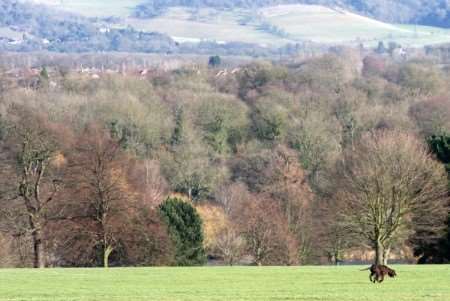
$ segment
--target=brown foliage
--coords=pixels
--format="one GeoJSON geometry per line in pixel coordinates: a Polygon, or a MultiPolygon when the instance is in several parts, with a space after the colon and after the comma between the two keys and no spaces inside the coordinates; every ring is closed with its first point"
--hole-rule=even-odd
{"type": "Polygon", "coordinates": [[[425,136],[436,135],[442,134],[446,132],[450,132],[450,96],[441,96],[439,97],[432,97],[423,101],[421,101],[411,106],[409,113],[411,117],[415,120],[421,131],[425,136]]]}
{"type": "Polygon", "coordinates": [[[127,228],[122,230],[124,234],[121,241],[124,250],[125,264],[136,266],[153,266],[170,265],[174,264],[175,247],[169,236],[167,227],[160,217],[158,213],[155,209],[151,209],[144,207],[140,207],[138,213],[133,217],[132,224],[127,228]]]}
{"type": "Polygon", "coordinates": [[[364,76],[381,75],[385,71],[386,65],[386,60],[380,56],[373,55],[369,55],[363,59],[363,67],[362,72],[364,76]]]}
{"type": "Polygon", "coordinates": [[[228,219],[224,211],[221,207],[213,205],[207,204],[202,204],[195,207],[202,220],[203,229],[204,235],[204,246],[207,252],[213,255],[216,251],[217,241],[218,236],[222,231],[230,226],[228,219]]]}
{"type": "Polygon", "coordinates": [[[287,265],[296,264],[298,260],[297,250],[298,243],[295,238],[290,232],[286,223],[279,205],[272,199],[260,195],[256,195],[251,199],[247,200],[241,204],[234,214],[233,219],[238,226],[239,231],[246,241],[247,251],[253,258],[256,265],[287,265]]]}
{"type": "MultiPolygon", "coordinates": [[[[136,264],[154,264],[166,261],[165,256],[170,257],[170,243],[165,229],[151,208],[157,200],[158,192],[151,196],[151,201],[141,198],[149,188],[145,186],[139,190],[133,188],[145,184],[145,179],[141,182],[138,176],[132,185],[129,168],[134,165],[123,152],[117,142],[106,132],[97,126],[90,126],[81,135],[74,146],[74,150],[69,158],[70,178],[70,204],[65,205],[67,230],[60,231],[57,248],[67,262],[76,265],[99,265],[101,261],[104,266],[108,267],[110,255],[115,264],[131,263],[136,264]],[[155,249],[161,252],[154,258],[148,259],[155,254],[155,249]],[[149,235],[155,239],[147,244],[143,243],[149,240],[149,235]]],[[[134,169],[135,174],[140,169],[134,169]]]]}

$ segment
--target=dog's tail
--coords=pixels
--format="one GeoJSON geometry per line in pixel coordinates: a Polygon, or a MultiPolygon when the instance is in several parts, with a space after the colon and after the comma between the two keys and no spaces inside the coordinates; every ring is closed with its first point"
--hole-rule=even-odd
{"type": "Polygon", "coordinates": [[[359,271],[365,271],[370,269],[372,267],[370,267],[366,268],[359,271]]]}

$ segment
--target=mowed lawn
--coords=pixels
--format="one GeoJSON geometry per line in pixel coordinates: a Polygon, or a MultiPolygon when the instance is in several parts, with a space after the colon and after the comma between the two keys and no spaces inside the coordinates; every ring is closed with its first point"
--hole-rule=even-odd
{"type": "Polygon", "coordinates": [[[0,300],[78,300],[100,300],[104,301],[119,300],[123,301],[136,300],[190,300],[195,301],[210,300],[320,300],[345,301],[349,300],[418,301],[450,301],[450,266],[412,266],[400,265],[395,267],[399,276],[395,279],[387,279],[383,284],[373,284],[368,281],[368,271],[358,271],[364,267],[358,266],[331,267],[219,267],[179,268],[111,268],[107,270],[101,269],[50,269],[42,270],[20,269],[10,269],[0,270],[0,300]]]}

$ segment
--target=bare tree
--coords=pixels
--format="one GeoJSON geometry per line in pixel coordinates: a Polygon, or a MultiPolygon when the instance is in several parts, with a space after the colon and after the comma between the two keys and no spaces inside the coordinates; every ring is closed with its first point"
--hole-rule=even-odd
{"type": "Polygon", "coordinates": [[[245,250],[245,242],[243,238],[239,233],[233,226],[229,226],[221,231],[218,235],[216,243],[216,247],[227,264],[231,266],[241,259],[243,254],[245,250]]]}
{"type": "Polygon", "coordinates": [[[109,267],[109,257],[118,247],[121,233],[131,221],[132,212],[135,208],[135,199],[133,193],[130,189],[126,174],[127,158],[122,152],[118,143],[113,139],[102,129],[96,126],[89,126],[78,140],[73,153],[69,160],[69,165],[72,176],[71,182],[73,190],[73,205],[70,211],[69,220],[73,220],[82,225],[79,229],[84,232],[86,241],[90,242],[90,249],[96,248],[100,251],[104,267],[109,267]]]}
{"type": "Polygon", "coordinates": [[[59,195],[62,182],[58,161],[57,130],[45,117],[20,107],[16,107],[10,111],[11,126],[2,146],[4,158],[2,168],[3,180],[10,183],[3,183],[3,188],[14,188],[3,192],[3,217],[8,219],[12,236],[17,238],[30,237],[32,244],[33,267],[38,268],[45,267],[44,233],[46,228],[53,217],[53,206],[59,195]]]}
{"type": "Polygon", "coordinates": [[[344,260],[344,252],[354,246],[360,243],[361,239],[353,233],[348,231],[341,221],[341,216],[335,213],[339,212],[342,200],[335,199],[333,194],[318,200],[315,205],[313,216],[313,229],[315,236],[313,244],[315,249],[320,250],[321,256],[325,255],[329,263],[337,265],[344,260]]]}
{"type": "Polygon", "coordinates": [[[339,181],[340,188],[336,196],[343,200],[340,212],[345,227],[347,231],[356,233],[366,240],[375,252],[375,262],[379,264],[387,263],[390,250],[393,245],[405,241],[414,231],[425,230],[429,233],[440,229],[447,213],[446,207],[447,197],[447,183],[445,171],[440,164],[431,159],[425,147],[414,137],[404,133],[384,131],[366,135],[358,143],[343,165],[339,181]]]}
{"type": "Polygon", "coordinates": [[[155,208],[162,203],[169,193],[168,183],[161,174],[159,161],[146,159],[142,161],[132,160],[128,165],[128,176],[132,186],[143,202],[150,207],[155,208]]]}
{"type": "Polygon", "coordinates": [[[239,182],[231,184],[226,184],[219,187],[216,191],[214,195],[216,201],[223,207],[225,214],[230,215],[233,207],[237,204],[241,203],[245,200],[249,198],[251,194],[248,190],[247,186],[242,183],[239,182]]]}
{"type": "Polygon", "coordinates": [[[246,242],[246,250],[253,258],[255,264],[260,265],[268,264],[287,265],[298,263],[298,243],[294,235],[290,233],[288,225],[277,202],[267,196],[259,195],[254,195],[251,199],[247,200],[234,210],[233,219],[239,228],[239,232],[244,238],[246,242]]]}
{"type": "Polygon", "coordinates": [[[307,213],[307,209],[311,202],[313,195],[311,190],[307,181],[306,175],[299,162],[297,153],[284,146],[277,146],[273,152],[267,169],[270,174],[270,183],[264,187],[264,191],[270,194],[273,199],[279,201],[280,207],[283,211],[286,218],[290,230],[296,232],[306,218],[307,213]]]}

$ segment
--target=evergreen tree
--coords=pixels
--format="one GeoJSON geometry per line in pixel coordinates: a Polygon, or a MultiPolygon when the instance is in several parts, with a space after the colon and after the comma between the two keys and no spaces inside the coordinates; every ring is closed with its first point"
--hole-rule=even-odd
{"type": "Polygon", "coordinates": [[[186,266],[201,265],[205,263],[205,251],[203,247],[203,236],[202,221],[196,210],[192,205],[177,198],[169,198],[159,206],[159,210],[161,217],[166,223],[169,229],[169,232],[175,244],[176,251],[175,260],[177,265],[186,266]]]}
{"type": "Polygon", "coordinates": [[[380,54],[383,54],[387,52],[387,50],[385,46],[383,41],[380,41],[378,44],[377,49],[376,47],[376,52],[380,54]]]}
{"type": "Polygon", "coordinates": [[[447,135],[433,136],[428,139],[428,142],[431,150],[436,156],[436,158],[444,164],[447,171],[449,175],[449,188],[450,186],[450,134],[447,135]]]}
{"type": "MultiPolygon", "coordinates": [[[[415,251],[416,255],[421,255],[418,263],[446,263],[450,262],[450,210],[449,212],[446,232],[440,240],[431,242],[418,240],[416,243],[415,251]]],[[[427,140],[431,151],[435,154],[436,158],[444,164],[448,174],[449,184],[449,192],[450,190],[450,135],[446,135],[432,136],[427,140]]]]}
{"type": "Polygon", "coordinates": [[[45,80],[48,80],[49,78],[48,72],[45,66],[44,66],[41,71],[40,73],[40,77],[45,80]]]}
{"type": "Polygon", "coordinates": [[[221,62],[221,60],[220,56],[217,55],[209,57],[209,61],[208,64],[209,66],[215,68],[213,67],[217,67],[220,66],[221,62]]]}

